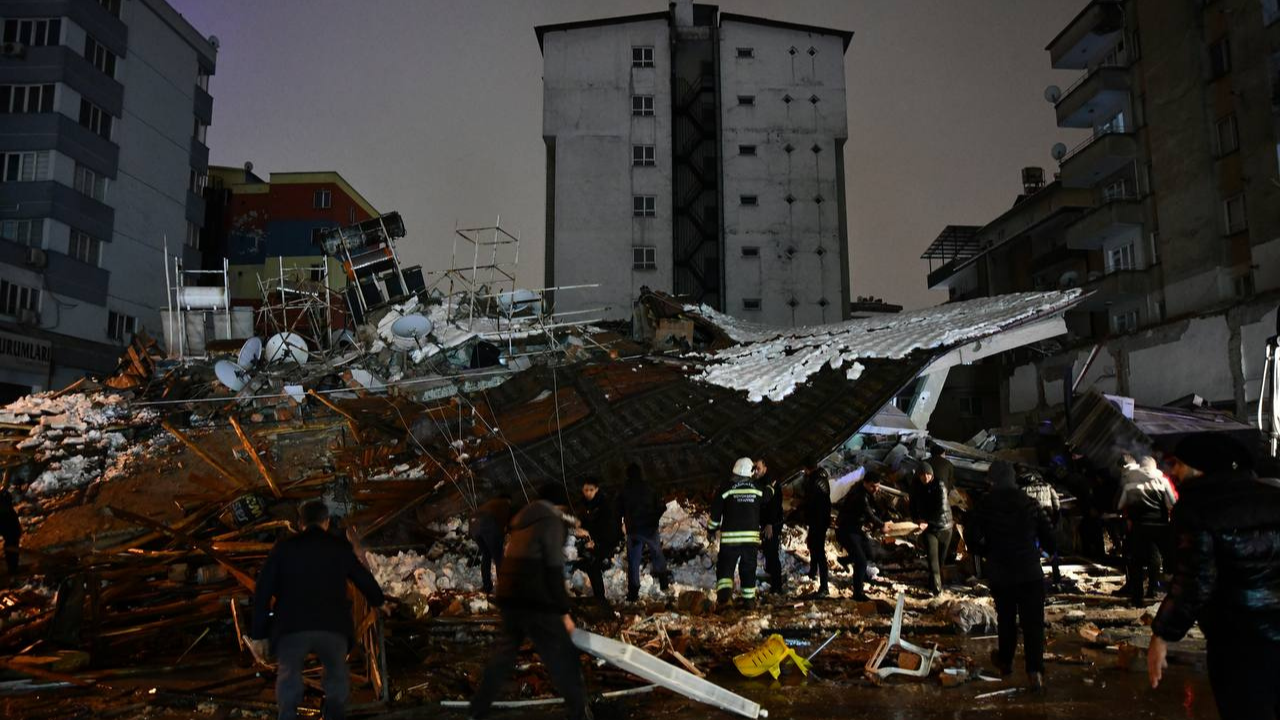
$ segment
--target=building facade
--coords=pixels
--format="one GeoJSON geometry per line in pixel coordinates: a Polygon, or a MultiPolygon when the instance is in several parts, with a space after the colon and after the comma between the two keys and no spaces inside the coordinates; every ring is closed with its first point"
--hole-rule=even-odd
{"type": "Polygon", "coordinates": [[[210,228],[204,266],[221,270],[223,257],[229,260],[231,300],[238,305],[258,305],[262,298],[258,278],[277,278],[282,273],[317,281],[327,279],[330,288],[339,291],[345,289],[347,282],[340,261],[324,255],[322,241],[325,231],[364,221],[380,215],[372,205],[338,173],[330,171],[271,173],[267,181],[252,172],[252,165],[242,168],[216,166],[209,168],[210,181],[206,194],[209,210],[206,221],[210,228]]]}
{"type": "Polygon", "coordinates": [[[1060,128],[1089,131],[1082,143],[1052,149],[1060,165],[1053,181],[1025,193],[1009,212],[984,227],[948,226],[923,256],[931,261],[930,288],[947,288],[952,299],[1040,289],[1081,287],[1091,294],[1067,317],[1069,336],[1035,354],[1005,355],[987,385],[971,390],[990,406],[983,419],[990,424],[1042,419],[1058,414],[1072,395],[1093,388],[1157,406],[1196,396],[1245,417],[1258,402],[1266,337],[1272,334],[1280,289],[1280,8],[1275,0],[1219,0],[1201,3],[1169,3],[1156,0],[1093,0],[1047,46],[1052,67],[1079,73],[1065,89],[1052,85],[1045,93],[1060,128]],[[1019,214],[1035,221],[1020,232],[1006,225],[1019,214]]]}
{"type": "Polygon", "coordinates": [[[0,151],[5,155],[0,188],[0,395],[9,396],[64,385],[88,372],[109,372],[134,332],[145,329],[155,338],[161,334],[159,309],[166,303],[164,248],[197,263],[204,215],[203,191],[209,158],[204,136],[213,116],[208,83],[215,70],[217,39],[204,37],[164,0],[0,0],[4,44],[0,60],[0,151]]]}
{"type": "Polygon", "coordinates": [[[544,137],[547,161],[546,285],[565,288],[554,297],[557,311],[602,309],[605,318],[628,318],[642,286],[660,290],[757,322],[792,327],[847,319],[850,302],[843,150],[847,135],[844,57],[852,33],[720,12],[715,6],[675,2],[669,11],[537,27],[544,60],[544,137]]]}

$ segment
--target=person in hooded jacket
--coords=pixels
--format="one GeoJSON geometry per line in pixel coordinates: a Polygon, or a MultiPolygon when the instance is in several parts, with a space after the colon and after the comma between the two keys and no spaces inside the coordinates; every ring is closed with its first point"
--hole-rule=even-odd
{"type": "Polygon", "coordinates": [[[621,537],[620,517],[616,505],[610,496],[601,492],[599,480],[590,477],[583,480],[581,485],[582,499],[582,527],[578,534],[587,541],[581,565],[590,580],[594,597],[602,604],[607,604],[603,576],[603,572],[611,563],[621,537]]]}
{"type": "Polygon", "coordinates": [[[873,530],[887,532],[889,525],[882,517],[882,511],[877,501],[882,477],[880,472],[868,467],[864,476],[848,493],[842,502],[838,515],[837,539],[846,550],[854,565],[853,589],[855,600],[864,601],[869,599],[864,590],[869,564],[873,558],[874,546],[869,533],[873,530]]]}
{"type": "Polygon", "coordinates": [[[481,572],[483,589],[486,594],[492,594],[493,590],[491,567],[500,567],[503,559],[506,532],[512,513],[512,502],[507,496],[497,496],[480,505],[472,516],[468,529],[470,537],[477,543],[481,556],[481,572]]]}
{"type": "Polygon", "coordinates": [[[1018,625],[1020,620],[1023,636],[1024,663],[1031,687],[1041,689],[1044,681],[1044,581],[1041,566],[1041,549],[1055,551],[1049,521],[1039,504],[1018,487],[1013,467],[1008,462],[996,461],[989,470],[991,489],[978,503],[970,517],[969,536],[972,550],[984,558],[984,572],[990,585],[997,615],[998,647],[992,654],[992,662],[1003,676],[1011,674],[1017,642],[1018,625]]]}
{"type": "Polygon", "coordinates": [[[640,570],[645,548],[649,549],[651,571],[665,593],[669,588],[670,580],[661,543],[659,524],[665,508],[655,488],[644,479],[639,464],[631,463],[626,469],[626,478],[621,498],[628,567],[628,602],[638,601],[641,578],[640,570]]]}
{"type": "Polygon", "coordinates": [[[935,478],[932,466],[927,463],[920,463],[916,468],[916,477],[910,493],[910,505],[912,517],[921,531],[920,538],[926,552],[931,592],[936,596],[943,591],[943,578],[942,567],[946,562],[954,526],[947,488],[935,478]]]}
{"type": "Polygon", "coordinates": [[[570,638],[575,626],[570,614],[570,601],[565,582],[565,548],[569,519],[565,514],[567,500],[559,485],[547,485],[540,490],[538,499],[528,504],[512,519],[506,552],[499,570],[495,599],[502,618],[501,635],[470,705],[471,717],[487,717],[495,698],[514,670],[519,649],[526,638],[531,640],[573,720],[590,720],[591,712],[587,703],[577,649],[570,638]]]}
{"type": "Polygon", "coordinates": [[[804,482],[803,516],[807,527],[806,545],[810,555],[810,578],[819,577],[818,596],[825,597],[829,593],[828,582],[829,569],[826,553],[826,537],[831,524],[832,505],[830,497],[829,472],[824,468],[815,468],[806,472],[804,482]]]}
{"type": "Polygon", "coordinates": [[[1176,539],[1175,564],[1171,585],[1152,624],[1152,637],[1148,652],[1148,670],[1152,687],[1157,688],[1163,677],[1169,643],[1180,641],[1193,625],[1198,623],[1206,639],[1208,676],[1222,720],[1259,720],[1280,718],[1280,480],[1257,477],[1251,452],[1241,443],[1222,433],[1203,433],[1187,436],[1176,445],[1174,473],[1179,476],[1180,498],[1173,512],[1173,531],[1176,539]]]}

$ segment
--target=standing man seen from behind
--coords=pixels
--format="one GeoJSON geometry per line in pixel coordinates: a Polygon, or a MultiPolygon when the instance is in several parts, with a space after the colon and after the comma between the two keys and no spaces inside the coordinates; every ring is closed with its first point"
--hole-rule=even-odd
{"type": "Polygon", "coordinates": [[[803,514],[807,528],[806,545],[810,555],[810,578],[818,577],[820,583],[816,593],[818,597],[826,597],[828,593],[828,582],[829,568],[826,553],[826,539],[831,523],[831,504],[829,473],[825,468],[817,468],[808,471],[805,476],[804,489],[803,514]]]}
{"type": "Polygon", "coordinates": [[[1168,643],[1179,642],[1197,621],[1206,639],[1208,676],[1222,720],[1273,720],[1280,716],[1280,480],[1256,477],[1248,448],[1219,432],[1190,435],[1177,444],[1173,472],[1179,479],[1180,498],[1173,512],[1173,531],[1177,542],[1172,583],[1154,621],[1148,655],[1148,670],[1152,687],[1157,687],[1165,674],[1168,643]]]}
{"type": "Polygon", "coordinates": [[[762,459],[756,459],[754,473],[757,483],[763,488],[767,487],[771,491],[770,499],[763,509],[763,551],[766,571],[770,582],[770,592],[780,596],[786,593],[781,559],[784,518],[782,483],[781,477],[769,477],[767,465],[762,459]]]}
{"type": "Polygon", "coordinates": [[[307,655],[314,653],[324,667],[324,694],[323,715],[326,720],[341,720],[345,715],[349,691],[349,670],[345,659],[355,635],[351,606],[348,597],[348,581],[354,584],[372,608],[390,609],[377,582],[357,557],[350,542],[329,532],[331,515],[324,501],[315,500],[304,503],[300,510],[301,532],[274,545],[259,575],[255,589],[250,648],[259,661],[266,657],[269,637],[278,660],[276,688],[279,720],[293,720],[303,696],[303,668],[307,655]]]}
{"type": "Polygon", "coordinates": [[[491,595],[493,591],[491,567],[500,567],[503,559],[506,531],[512,515],[512,502],[507,496],[496,496],[478,507],[473,516],[468,529],[470,537],[476,542],[480,552],[481,572],[483,589],[486,595],[491,595]]]}
{"type": "Polygon", "coordinates": [[[471,704],[471,715],[475,718],[487,718],[493,702],[515,668],[518,651],[526,638],[531,640],[573,720],[589,720],[591,715],[586,699],[577,649],[570,638],[575,626],[569,614],[570,601],[565,584],[566,501],[562,488],[549,483],[541,489],[539,499],[524,507],[512,520],[507,550],[499,572],[495,600],[501,612],[502,624],[501,635],[471,704]]]}
{"type": "Polygon", "coordinates": [[[8,577],[8,581],[12,583],[19,569],[19,548],[22,531],[19,517],[14,506],[12,495],[6,490],[0,490],[0,537],[4,543],[4,553],[8,577]]]}
{"type": "Polygon", "coordinates": [[[936,596],[943,591],[943,578],[942,569],[952,536],[953,523],[947,488],[935,479],[932,467],[927,463],[920,463],[916,472],[916,479],[910,494],[911,513],[921,532],[921,541],[926,551],[931,592],[936,596]]]}
{"type": "Polygon", "coordinates": [[[586,549],[581,566],[589,578],[595,599],[603,605],[608,605],[602,572],[611,563],[617,546],[621,538],[619,514],[615,505],[607,495],[601,494],[599,481],[592,476],[582,480],[581,490],[583,499],[582,528],[577,534],[587,540],[586,549]]]}
{"type": "Polygon", "coordinates": [[[659,524],[665,508],[657,492],[642,476],[640,466],[633,462],[626,468],[626,480],[622,494],[622,510],[626,540],[628,568],[628,602],[638,601],[640,586],[640,569],[645,548],[649,549],[652,575],[657,578],[663,591],[668,591],[670,582],[659,534],[659,524]]]}
{"type": "MultiPolygon", "coordinates": [[[[1019,467],[1017,474],[1017,483],[1028,496],[1035,501],[1049,522],[1051,531],[1054,535],[1056,540],[1061,514],[1060,498],[1055,488],[1038,472],[1028,467],[1019,467]]],[[[1055,589],[1061,581],[1060,559],[1057,553],[1051,553],[1051,560],[1055,589]]]]}
{"type": "Polygon", "coordinates": [[[753,605],[756,593],[756,575],[757,557],[761,543],[761,522],[763,509],[771,499],[772,491],[769,487],[760,488],[753,480],[755,466],[750,458],[744,456],[735,462],[732,476],[721,485],[712,499],[708,529],[711,534],[719,532],[721,537],[716,567],[717,582],[716,586],[718,607],[726,608],[732,596],[735,570],[739,578],[744,605],[753,605]]]}
{"type": "Polygon", "coordinates": [[[867,467],[864,477],[851,489],[842,502],[838,516],[838,540],[847,551],[854,565],[853,589],[855,601],[865,601],[869,599],[865,592],[868,569],[873,553],[873,545],[869,534],[870,530],[888,531],[889,525],[880,515],[876,498],[881,482],[880,471],[867,467]]]}
{"type": "Polygon", "coordinates": [[[1127,517],[1129,529],[1128,544],[1126,548],[1127,572],[1127,584],[1132,604],[1136,607],[1144,606],[1144,576],[1150,576],[1146,597],[1154,598],[1158,592],[1164,565],[1170,564],[1172,552],[1172,534],[1170,519],[1176,500],[1172,485],[1159,469],[1155,460],[1149,456],[1144,456],[1137,469],[1126,472],[1126,482],[1117,506],[1127,517]]]}
{"type": "Polygon", "coordinates": [[[992,661],[1003,677],[1011,674],[1017,642],[1017,630],[1020,619],[1023,635],[1024,659],[1030,687],[1042,690],[1044,681],[1044,581],[1040,558],[1040,549],[1054,550],[1052,534],[1047,518],[1038,503],[1017,486],[1014,470],[1006,461],[993,462],[989,472],[992,488],[975,509],[968,529],[973,551],[985,558],[984,571],[989,582],[996,610],[998,629],[998,649],[992,652],[992,661]]]}

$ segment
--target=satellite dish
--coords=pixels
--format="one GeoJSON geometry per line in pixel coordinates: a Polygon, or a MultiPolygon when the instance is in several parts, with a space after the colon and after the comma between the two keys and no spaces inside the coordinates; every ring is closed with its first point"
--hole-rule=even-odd
{"type": "Polygon", "coordinates": [[[1061,90],[1057,85],[1049,85],[1044,92],[1044,96],[1045,100],[1052,104],[1056,104],[1060,100],[1062,95],[1061,90]]]}
{"type": "Polygon", "coordinates": [[[219,360],[214,367],[215,375],[222,384],[234,392],[239,392],[246,386],[248,378],[247,372],[239,365],[228,360],[219,360]]]}
{"type": "Polygon", "coordinates": [[[306,363],[309,356],[306,341],[300,336],[294,333],[284,332],[272,336],[266,341],[265,348],[266,363],[289,362],[300,365],[306,363]]]}
{"type": "Polygon", "coordinates": [[[434,324],[430,319],[420,314],[409,314],[394,321],[391,327],[392,334],[399,338],[419,340],[429,335],[434,330],[434,324]]]}
{"type": "Polygon", "coordinates": [[[1066,145],[1060,142],[1054,144],[1051,149],[1051,155],[1055,161],[1061,161],[1066,155],[1068,150],[1066,145]]]}
{"type": "Polygon", "coordinates": [[[242,368],[247,368],[251,367],[261,358],[263,345],[261,339],[255,336],[248,339],[242,346],[238,354],[237,364],[242,368]]]}
{"type": "Polygon", "coordinates": [[[1079,273],[1075,271],[1067,271],[1062,274],[1057,282],[1060,289],[1068,289],[1076,287],[1079,285],[1079,273]]]}

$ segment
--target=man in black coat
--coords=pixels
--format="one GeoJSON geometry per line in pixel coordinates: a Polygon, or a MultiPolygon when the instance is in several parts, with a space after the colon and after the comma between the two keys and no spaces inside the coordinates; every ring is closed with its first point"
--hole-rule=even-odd
{"type": "Polygon", "coordinates": [[[652,574],[657,578],[663,591],[668,590],[670,582],[659,534],[659,524],[665,508],[656,490],[643,477],[639,466],[633,462],[626,468],[626,479],[622,494],[622,510],[626,540],[628,568],[628,601],[633,602],[638,600],[640,585],[640,568],[645,547],[649,549],[652,574]]]}
{"type": "Polygon", "coordinates": [[[1190,435],[1176,446],[1174,474],[1179,476],[1180,497],[1173,511],[1173,529],[1176,540],[1172,583],[1152,625],[1153,634],[1148,653],[1148,668],[1153,689],[1158,686],[1166,666],[1167,643],[1179,641],[1197,621],[1206,638],[1208,674],[1220,715],[1225,720],[1259,720],[1280,718],[1280,480],[1256,477],[1248,448],[1220,432],[1190,435]]]}
{"type": "Polygon", "coordinates": [[[853,590],[855,600],[864,601],[869,599],[864,590],[869,564],[873,554],[873,545],[870,535],[871,531],[887,531],[889,525],[883,518],[877,500],[881,479],[880,471],[867,467],[864,477],[851,489],[842,502],[837,519],[837,539],[846,550],[854,564],[853,590]]]}
{"type": "Polygon", "coordinates": [[[1010,675],[1017,642],[1017,626],[1020,618],[1023,635],[1025,668],[1032,688],[1043,688],[1044,658],[1044,580],[1041,568],[1041,549],[1054,550],[1053,538],[1048,519],[1037,503],[1017,486],[1013,466],[999,460],[992,464],[989,474],[992,488],[973,511],[968,528],[973,550],[985,559],[984,569],[995,604],[998,627],[998,649],[992,653],[992,661],[1002,675],[1010,675]]]}
{"type": "Polygon", "coordinates": [[[603,570],[610,565],[621,537],[620,518],[616,505],[609,496],[601,493],[599,481],[592,476],[582,480],[581,489],[583,501],[581,516],[582,528],[578,533],[586,542],[580,565],[590,580],[594,597],[602,604],[607,604],[603,575],[603,570]]]}
{"type": "Polygon", "coordinates": [[[818,597],[826,597],[828,593],[828,578],[829,570],[826,552],[826,537],[831,524],[832,503],[830,497],[829,472],[823,468],[815,468],[805,473],[804,486],[803,513],[807,529],[806,545],[810,555],[809,578],[820,577],[817,593],[818,597]]]}
{"type": "Polygon", "coordinates": [[[494,700],[514,669],[519,649],[526,638],[530,639],[562,697],[573,720],[590,720],[591,714],[587,703],[577,650],[570,638],[575,626],[569,614],[570,601],[564,581],[565,561],[564,549],[567,531],[563,492],[558,486],[546,486],[540,492],[541,499],[531,503],[513,517],[506,554],[499,572],[495,599],[502,615],[502,633],[471,704],[471,717],[482,718],[487,716],[494,700]]]}
{"type": "Polygon", "coordinates": [[[22,531],[18,515],[15,508],[11,494],[7,491],[0,491],[0,537],[4,542],[4,553],[7,571],[10,581],[16,576],[19,566],[19,548],[22,531]]]}
{"type": "Polygon", "coordinates": [[[781,476],[768,476],[768,467],[764,460],[758,458],[755,462],[755,480],[763,487],[768,487],[772,493],[769,501],[762,510],[762,527],[763,535],[762,550],[764,555],[765,569],[770,581],[770,592],[781,596],[786,593],[781,559],[784,516],[781,476]]]}
{"type": "Polygon", "coordinates": [[[324,501],[307,501],[300,509],[301,532],[276,544],[260,572],[255,589],[250,648],[256,657],[265,658],[269,637],[278,660],[276,689],[279,719],[293,720],[303,696],[302,673],[306,657],[315,652],[324,668],[324,718],[332,720],[344,719],[349,691],[349,670],[345,659],[355,634],[351,607],[347,594],[347,582],[353,583],[372,607],[387,610],[386,599],[373,576],[357,557],[349,541],[329,533],[330,517],[324,501]]]}
{"type": "Polygon", "coordinates": [[[936,479],[932,467],[927,463],[921,463],[917,466],[915,481],[910,492],[910,506],[913,520],[917,523],[921,533],[920,538],[926,552],[931,591],[936,596],[943,591],[942,567],[945,563],[954,527],[947,487],[936,479]]]}
{"type": "Polygon", "coordinates": [[[483,591],[490,595],[493,591],[491,567],[500,567],[502,563],[507,527],[512,515],[512,502],[507,496],[497,496],[479,506],[471,519],[468,529],[469,535],[477,544],[481,557],[481,570],[483,591]]]}

